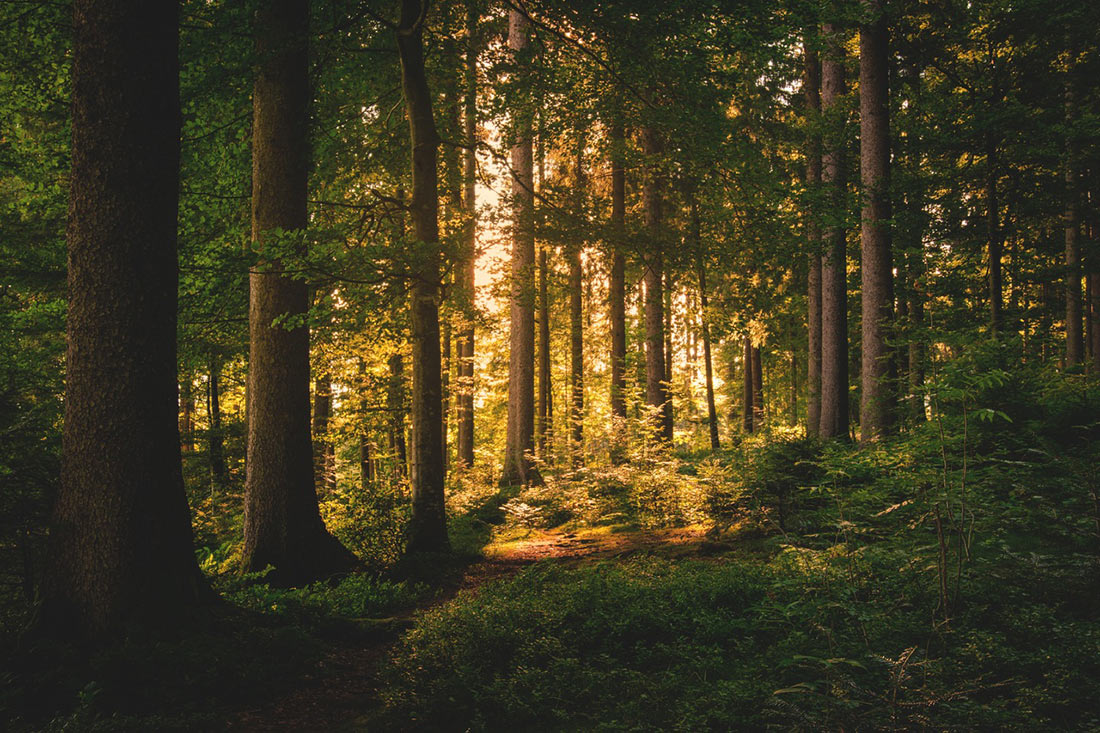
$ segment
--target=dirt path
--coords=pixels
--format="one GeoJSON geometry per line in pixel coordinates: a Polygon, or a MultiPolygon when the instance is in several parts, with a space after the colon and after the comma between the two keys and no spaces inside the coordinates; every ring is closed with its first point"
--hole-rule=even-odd
{"type": "Polygon", "coordinates": [[[486,547],[486,559],[467,566],[460,580],[426,603],[379,623],[376,630],[335,641],[315,668],[303,675],[299,685],[287,694],[262,706],[240,711],[230,717],[229,728],[233,730],[262,731],[328,731],[345,729],[377,702],[378,670],[401,635],[424,610],[449,602],[459,591],[476,589],[487,583],[513,576],[532,563],[547,560],[573,565],[643,554],[658,554],[672,558],[706,555],[725,547],[708,542],[700,528],[615,532],[605,529],[580,532],[533,531],[527,537],[486,547]]]}

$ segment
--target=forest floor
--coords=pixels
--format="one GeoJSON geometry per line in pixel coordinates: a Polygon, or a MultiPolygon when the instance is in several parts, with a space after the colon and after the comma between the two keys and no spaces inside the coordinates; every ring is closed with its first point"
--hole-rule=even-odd
{"type": "Polygon", "coordinates": [[[372,709],[378,707],[379,671],[400,637],[427,610],[449,603],[461,592],[475,593],[485,584],[513,576],[533,563],[550,562],[570,567],[642,556],[664,557],[671,560],[715,558],[730,551],[733,545],[709,539],[703,527],[650,530],[616,526],[574,530],[533,530],[518,538],[490,544],[484,550],[485,558],[470,563],[431,599],[386,619],[368,620],[375,631],[353,639],[336,639],[314,668],[303,675],[299,685],[275,700],[230,714],[229,729],[254,731],[273,730],[354,730],[368,725],[372,709]]]}

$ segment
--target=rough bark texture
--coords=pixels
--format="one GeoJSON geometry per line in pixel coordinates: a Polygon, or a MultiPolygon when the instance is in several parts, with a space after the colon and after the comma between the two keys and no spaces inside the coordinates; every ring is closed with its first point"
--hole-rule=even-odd
{"type": "MultiPolygon", "coordinates": [[[[513,215],[511,270],[512,285],[510,315],[510,349],[506,446],[500,485],[525,484],[541,480],[531,460],[534,443],[534,276],[535,255],[534,246],[532,128],[530,120],[521,116],[516,120],[511,156],[513,215]]],[[[514,56],[520,56],[528,43],[529,21],[519,10],[511,10],[509,16],[508,46],[514,56]]]]}
{"type": "MultiPolygon", "coordinates": [[[[645,224],[654,246],[647,259],[645,275],[646,373],[646,404],[656,410],[657,418],[653,431],[659,440],[668,441],[673,440],[673,428],[665,362],[663,283],[663,254],[661,241],[662,213],[661,178],[654,163],[646,176],[643,193],[645,212],[645,224]]],[[[662,152],[663,148],[659,134],[652,128],[645,128],[642,132],[643,153],[651,160],[662,152]]]]}
{"type": "Polygon", "coordinates": [[[222,428],[220,397],[220,374],[221,368],[220,361],[216,358],[211,360],[208,385],[208,412],[209,418],[208,441],[208,452],[211,482],[214,487],[221,487],[225,485],[227,480],[227,469],[224,451],[224,439],[222,428]]]}
{"type": "MultiPolygon", "coordinates": [[[[807,324],[808,336],[807,383],[807,411],[806,432],[810,437],[819,433],[821,409],[821,337],[822,259],[821,255],[822,239],[817,210],[810,209],[807,216],[806,234],[809,252],[807,324]]],[[[818,53],[806,44],[804,55],[803,89],[807,111],[811,124],[816,124],[821,108],[820,98],[821,68],[818,53]]],[[[815,196],[820,186],[822,176],[821,135],[814,130],[808,137],[806,156],[806,184],[811,196],[815,196]]]]}
{"type": "Polygon", "coordinates": [[[76,0],[73,10],[72,164],[68,234],[67,366],[61,485],[54,508],[39,618],[43,631],[60,636],[101,640],[141,623],[168,623],[206,598],[209,591],[194,559],[189,512],[183,487],[177,405],[176,339],[177,293],[176,227],[180,121],[177,52],[178,24],[176,4],[130,0],[76,0]]]}
{"type": "Polygon", "coordinates": [[[861,272],[862,308],[860,437],[865,444],[883,437],[892,431],[895,417],[894,360],[889,342],[893,336],[893,262],[891,248],[889,183],[890,141],[888,98],[888,54],[889,36],[881,0],[864,0],[864,8],[873,18],[860,28],[860,72],[861,174],[863,193],[861,240],[861,272]]]}
{"type": "Polygon", "coordinates": [[[626,418],[625,380],[626,345],[625,286],[625,262],[623,238],[625,234],[625,169],[623,159],[625,137],[621,122],[614,122],[611,126],[611,221],[613,238],[609,288],[609,316],[611,336],[610,367],[611,371],[610,400],[612,416],[626,418]]]}
{"type": "Polygon", "coordinates": [[[746,334],[743,339],[743,356],[742,423],[744,432],[749,433],[753,432],[755,427],[754,414],[754,401],[753,362],[753,349],[750,335],[746,334]]]}
{"type": "Polygon", "coordinates": [[[457,396],[457,429],[456,452],[458,466],[471,467],[474,461],[474,405],[475,283],[477,250],[476,161],[477,127],[477,69],[478,47],[476,31],[479,18],[476,0],[467,0],[466,17],[467,44],[464,74],[464,131],[466,146],[463,163],[464,208],[467,229],[464,234],[465,249],[458,277],[460,306],[465,317],[464,327],[458,336],[457,396]]]}
{"type": "Polygon", "coordinates": [[[424,63],[422,37],[427,5],[418,0],[403,0],[397,37],[402,73],[402,83],[409,126],[412,164],[412,188],[410,210],[417,245],[424,248],[417,260],[421,263],[411,291],[410,323],[411,327],[412,372],[411,426],[413,435],[410,473],[412,488],[412,509],[407,548],[408,552],[441,551],[448,549],[444,492],[446,457],[444,430],[442,367],[440,348],[439,292],[440,268],[438,216],[438,139],[424,63]]]}
{"type": "MultiPolygon", "coordinates": [[[[250,349],[247,393],[248,434],[242,567],[247,571],[259,571],[272,565],[276,582],[296,584],[350,568],[355,558],[326,531],[319,513],[314,478],[310,420],[309,332],[304,324],[288,328],[279,322],[283,317],[300,318],[309,308],[307,284],[286,274],[282,263],[272,259],[250,274],[250,349]]],[[[253,92],[253,140],[252,239],[262,251],[271,231],[294,232],[307,228],[307,205],[309,92],[308,67],[308,0],[277,0],[263,5],[256,17],[256,47],[259,69],[253,92]]]]}
{"type": "MultiPolygon", "coordinates": [[[[843,227],[833,223],[825,234],[826,249],[822,261],[822,328],[821,411],[819,434],[825,438],[846,438],[848,434],[848,360],[845,232],[843,227]]],[[[846,183],[844,165],[844,137],[841,120],[835,118],[829,126],[823,154],[823,182],[830,190],[830,200],[835,217],[841,217],[846,207],[846,183]]],[[[844,52],[838,37],[839,30],[831,24],[825,24],[823,31],[828,43],[828,50],[822,63],[822,110],[827,115],[838,105],[845,92],[844,52]]]]}

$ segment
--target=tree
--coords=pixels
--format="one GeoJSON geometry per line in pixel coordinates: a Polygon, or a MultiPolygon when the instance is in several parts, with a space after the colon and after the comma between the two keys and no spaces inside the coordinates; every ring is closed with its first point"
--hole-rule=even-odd
{"type": "Polygon", "coordinates": [[[644,279],[645,285],[646,381],[646,404],[655,411],[657,423],[653,426],[656,437],[661,441],[673,440],[673,428],[665,360],[664,313],[663,283],[664,279],[664,255],[661,241],[662,231],[662,194],[660,164],[656,157],[664,153],[660,133],[653,126],[642,129],[642,146],[649,163],[643,191],[645,214],[645,224],[651,239],[652,248],[647,257],[644,279]]]}
{"type": "Polygon", "coordinates": [[[256,50],[260,66],[253,90],[253,158],[252,235],[257,248],[266,253],[260,266],[250,274],[248,406],[248,434],[242,567],[250,573],[274,566],[276,582],[298,584],[351,568],[355,558],[326,530],[319,511],[314,477],[310,419],[309,332],[303,318],[309,307],[307,283],[293,276],[292,267],[281,254],[293,247],[299,254],[303,245],[292,244],[307,228],[308,142],[309,105],[308,50],[309,14],[307,0],[275,0],[262,6],[256,15],[256,50]]]}
{"type": "MultiPolygon", "coordinates": [[[[514,112],[511,160],[513,214],[512,230],[510,350],[506,447],[500,484],[505,485],[538,482],[540,477],[531,460],[534,440],[534,239],[532,129],[529,115],[520,109],[514,112]]],[[[516,64],[527,46],[529,22],[521,11],[513,9],[509,15],[508,45],[516,64]]]]}
{"type": "MultiPolygon", "coordinates": [[[[582,242],[574,240],[568,245],[570,306],[570,388],[571,396],[569,414],[571,459],[574,466],[583,463],[584,375],[584,334],[583,311],[582,242]]],[[[579,223],[583,223],[585,174],[583,168],[583,137],[578,142],[575,165],[575,188],[574,215],[579,223]]]]}
{"type": "Polygon", "coordinates": [[[623,158],[624,154],[625,137],[621,121],[615,118],[610,125],[612,186],[611,195],[611,261],[608,297],[608,307],[611,336],[610,367],[611,371],[610,390],[610,401],[612,416],[622,419],[626,419],[625,380],[626,350],[625,266],[624,244],[625,226],[625,170],[623,158]]]}
{"type": "Polygon", "coordinates": [[[477,211],[476,194],[477,152],[477,62],[478,54],[477,25],[479,15],[476,0],[466,0],[466,53],[464,71],[464,118],[465,148],[463,155],[464,208],[466,216],[465,246],[458,282],[466,323],[458,339],[458,387],[456,400],[458,408],[457,461],[460,466],[471,467],[474,461],[474,351],[475,337],[474,318],[475,314],[474,301],[477,249],[477,211]]]}
{"type": "Polygon", "coordinates": [[[829,187],[832,212],[831,221],[825,232],[825,250],[822,261],[821,418],[819,433],[823,438],[846,438],[848,434],[848,369],[845,231],[841,223],[846,209],[846,180],[845,176],[843,118],[838,114],[845,91],[844,53],[837,26],[827,22],[823,28],[827,48],[822,65],[822,111],[829,118],[823,156],[823,183],[829,187]]]}
{"type": "MultiPolygon", "coordinates": [[[[811,206],[806,217],[806,232],[807,244],[810,251],[807,285],[807,324],[808,336],[807,381],[807,414],[806,433],[811,436],[819,434],[821,414],[822,326],[822,239],[816,206],[811,206]]],[[[820,96],[821,66],[817,51],[811,47],[808,32],[803,42],[804,53],[803,91],[807,116],[812,127],[806,143],[806,185],[812,201],[816,200],[822,177],[821,136],[816,129],[821,106],[820,96]]]]}
{"type": "Polygon", "coordinates": [[[77,0],[73,5],[72,160],[68,233],[68,342],[61,486],[54,508],[40,614],[43,629],[56,635],[103,639],[139,624],[166,624],[211,596],[194,558],[189,512],[183,486],[177,407],[176,323],[177,317],[177,222],[180,124],[177,7],[170,3],[148,3],[137,0],[77,0]]]}
{"type": "Polygon", "coordinates": [[[888,81],[889,72],[888,53],[889,34],[881,0],[865,0],[864,9],[869,16],[860,27],[860,143],[863,198],[861,242],[862,339],[861,398],[860,426],[862,442],[874,441],[889,432],[894,422],[894,362],[891,345],[894,303],[890,224],[889,176],[890,152],[888,81]]]}
{"type": "Polygon", "coordinates": [[[396,29],[412,154],[412,190],[410,208],[416,240],[423,251],[418,259],[421,264],[411,291],[412,377],[412,478],[413,512],[409,529],[408,552],[448,550],[444,493],[445,449],[443,434],[442,383],[438,303],[440,277],[437,172],[439,142],[432,110],[432,101],[424,66],[422,38],[428,3],[419,0],[402,0],[400,21],[396,29]]]}

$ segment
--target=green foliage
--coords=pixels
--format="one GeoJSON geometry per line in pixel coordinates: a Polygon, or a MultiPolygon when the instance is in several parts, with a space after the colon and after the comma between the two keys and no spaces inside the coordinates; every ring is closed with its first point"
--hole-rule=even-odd
{"type": "Polygon", "coordinates": [[[411,606],[430,595],[428,586],[363,574],[352,575],[335,582],[320,582],[299,588],[276,588],[262,582],[262,573],[257,576],[233,576],[220,578],[220,591],[226,600],[249,610],[286,617],[299,622],[313,621],[332,616],[354,619],[379,617],[411,606]]]}

